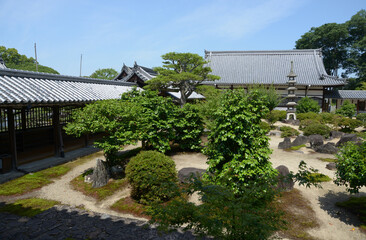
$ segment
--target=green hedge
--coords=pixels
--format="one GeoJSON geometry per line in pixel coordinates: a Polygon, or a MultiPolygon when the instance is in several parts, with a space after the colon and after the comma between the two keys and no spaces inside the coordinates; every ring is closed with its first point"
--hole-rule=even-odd
{"type": "Polygon", "coordinates": [[[328,138],[331,130],[329,126],[319,123],[316,123],[306,126],[303,131],[305,136],[313,135],[314,134],[318,134],[324,136],[326,138],[328,138]]]}

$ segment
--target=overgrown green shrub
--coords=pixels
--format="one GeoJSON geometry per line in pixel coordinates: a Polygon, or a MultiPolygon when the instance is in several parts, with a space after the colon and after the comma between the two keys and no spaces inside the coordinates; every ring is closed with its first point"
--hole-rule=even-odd
{"type": "Polygon", "coordinates": [[[140,203],[147,204],[154,202],[164,202],[174,197],[177,193],[177,174],[174,161],[172,159],[165,155],[156,151],[144,151],[132,158],[126,167],[126,176],[132,187],[131,196],[140,203]]]}
{"type": "Polygon", "coordinates": [[[304,128],[303,132],[305,136],[313,135],[314,134],[318,134],[324,136],[326,138],[328,138],[331,130],[327,125],[318,123],[316,123],[314,124],[308,125],[308,126],[304,128]]]}
{"type": "Polygon", "coordinates": [[[334,182],[338,185],[345,185],[347,189],[350,193],[358,193],[361,187],[366,186],[366,142],[361,143],[363,144],[358,145],[351,142],[347,142],[336,155],[338,160],[336,163],[337,168],[336,175],[336,179],[334,182]]]}
{"type": "Polygon", "coordinates": [[[269,112],[266,116],[266,118],[271,125],[276,122],[281,120],[286,119],[286,113],[287,115],[286,111],[277,110],[273,110],[269,112]]]}
{"type": "Polygon", "coordinates": [[[317,101],[314,100],[308,97],[304,97],[299,100],[296,107],[296,112],[299,113],[303,113],[312,112],[317,113],[320,111],[320,107],[317,101]]]}
{"type": "Polygon", "coordinates": [[[316,119],[305,119],[300,121],[299,129],[301,130],[305,129],[308,126],[314,124],[320,124],[320,121],[316,119]]]}
{"type": "Polygon", "coordinates": [[[366,113],[359,113],[358,115],[357,113],[356,119],[362,121],[364,125],[365,123],[366,125],[366,113]]]}
{"type": "Polygon", "coordinates": [[[297,119],[301,121],[302,120],[308,119],[321,121],[322,118],[321,118],[320,114],[313,112],[307,112],[305,113],[300,113],[296,114],[297,118],[297,119]]]}
{"type": "Polygon", "coordinates": [[[204,127],[203,129],[203,124],[202,119],[198,113],[198,110],[196,106],[188,103],[181,108],[178,108],[177,113],[177,119],[174,125],[175,133],[174,141],[179,144],[180,148],[184,150],[193,150],[200,149],[201,140],[200,138],[203,133],[204,127]]]}
{"type": "Polygon", "coordinates": [[[352,118],[355,114],[356,112],[356,108],[355,104],[351,103],[349,100],[345,100],[343,104],[340,108],[341,109],[336,110],[336,113],[342,115],[346,117],[352,118]]]}
{"type": "Polygon", "coordinates": [[[285,138],[283,137],[292,137],[297,136],[301,133],[295,129],[291,127],[287,126],[283,126],[279,128],[281,132],[282,130],[281,137],[285,138]]]}

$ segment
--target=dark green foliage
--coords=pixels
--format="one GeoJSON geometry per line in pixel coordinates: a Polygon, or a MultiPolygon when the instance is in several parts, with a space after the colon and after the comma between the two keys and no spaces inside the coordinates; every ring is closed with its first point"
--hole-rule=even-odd
{"type": "Polygon", "coordinates": [[[287,126],[283,126],[279,128],[281,132],[282,130],[281,137],[285,138],[283,137],[294,137],[299,135],[301,133],[295,129],[291,127],[287,126]]]}
{"type": "Polygon", "coordinates": [[[303,131],[304,135],[307,136],[315,134],[318,134],[324,136],[326,138],[328,138],[331,130],[327,125],[318,123],[314,123],[316,124],[311,124],[305,127],[303,131]]]}
{"type": "MultiPolygon", "coordinates": [[[[24,55],[19,54],[16,48],[7,48],[3,46],[0,46],[0,56],[4,59],[5,63],[8,68],[16,69],[30,71],[36,71],[36,63],[35,59],[31,57],[29,58],[24,55]]],[[[52,69],[52,68],[41,65],[38,64],[38,72],[51,73],[55,74],[59,74],[56,70],[52,69]]]]}
{"type": "Polygon", "coordinates": [[[271,111],[266,115],[265,119],[267,119],[272,126],[275,122],[280,121],[284,119],[286,119],[286,115],[287,115],[286,111],[277,110],[273,110],[271,111]]]}
{"type": "Polygon", "coordinates": [[[242,89],[234,89],[236,90],[225,91],[221,97],[219,106],[214,115],[214,128],[210,131],[208,147],[204,151],[208,157],[209,171],[212,175],[212,180],[217,184],[222,185],[226,185],[236,193],[240,192],[242,188],[247,186],[254,181],[258,184],[267,184],[276,176],[276,172],[268,160],[270,152],[268,138],[265,134],[265,130],[260,127],[261,119],[269,112],[264,103],[266,98],[258,93],[257,91],[253,91],[248,94],[242,89]]]}
{"type": "Polygon", "coordinates": [[[307,112],[305,113],[300,113],[296,114],[297,118],[297,119],[301,121],[302,120],[308,119],[321,121],[322,118],[321,117],[318,113],[312,112],[307,112]]]}
{"type": "Polygon", "coordinates": [[[184,53],[170,52],[162,55],[163,61],[164,66],[153,68],[158,74],[156,77],[146,82],[148,84],[145,88],[154,89],[165,90],[171,87],[175,89],[179,89],[181,93],[180,100],[180,105],[182,106],[186,103],[188,98],[192,93],[198,85],[200,85],[204,81],[213,81],[219,79],[219,77],[214,75],[210,74],[212,70],[206,63],[205,59],[197,54],[189,53],[184,53]]]}
{"type": "Polygon", "coordinates": [[[294,182],[298,182],[299,186],[304,186],[308,188],[312,186],[319,188],[321,188],[321,185],[320,185],[318,180],[319,174],[318,172],[319,170],[312,167],[308,167],[306,163],[302,160],[299,165],[299,171],[295,174],[291,171],[287,178],[293,180],[294,182]]]}
{"type": "Polygon", "coordinates": [[[205,96],[205,100],[204,101],[200,101],[196,104],[198,108],[199,112],[200,115],[203,120],[206,127],[206,128],[211,129],[213,128],[213,124],[214,118],[213,113],[217,110],[221,93],[221,91],[210,86],[199,86],[199,92],[205,96]],[[209,87],[211,88],[206,88],[209,87]]]}
{"type": "Polygon", "coordinates": [[[299,127],[300,130],[302,130],[306,128],[307,126],[315,124],[321,124],[319,123],[321,122],[316,119],[303,119],[305,120],[301,120],[299,127]]]}
{"type": "Polygon", "coordinates": [[[358,113],[356,117],[356,119],[363,122],[363,124],[366,124],[366,113],[358,113]]]}
{"type": "Polygon", "coordinates": [[[357,145],[351,142],[347,142],[341,149],[336,156],[338,161],[336,162],[337,168],[336,175],[336,179],[334,182],[338,185],[345,185],[348,192],[353,193],[358,193],[361,187],[366,186],[366,141],[359,145],[357,145]]]}
{"type": "Polygon", "coordinates": [[[139,138],[142,142],[144,149],[154,149],[164,153],[168,150],[170,150],[170,146],[169,142],[174,139],[175,135],[174,130],[174,126],[176,122],[176,110],[177,108],[173,103],[171,99],[158,96],[157,92],[153,91],[143,91],[133,90],[122,95],[122,102],[131,103],[138,106],[141,110],[139,114],[139,138]]]}
{"type": "Polygon", "coordinates": [[[300,99],[297,104],[296,109],[296,113],[306,113],[311,112],[318,113],[320,109],[318,102],[308,97],[303,97],[305,98],[300,99]]]}
{"type": "Polygon", "coordinates": [[[321,122],[323,123],[330,124],[334,124],[335,119],[336,115],[334,113],[322,112],[321,114],[320,112],[321,122]]]}
{"type": "Polygon", "coordinates": [[[202,119],[198,113],[198,110],[196,106],[188,103],[183,106],[183,108],[178,108],[177,115],[177,120],[174,125],[175,133],[174,141],[179,144],[180,148],[184,150],[193,150],[200,149],[201,140],[200,138],[203,133],[203,124],[202,119]]]}
{"type": "MultiPolygon", "coordinates": [[[[273,85],[268,86],[264,85],[260,85],[255,84],[248,86],[248,91],[258,91],[261,95],[265,96],[267,100],[266,100],[265,104],[269,110],[270,111],[271,111],[280,104],[283,98],[281,96],[273,85]]],[[[280,121],[282,119],[281,117],[280,121]]]]}
{"type": "Polygon", "coordinates": [[[132,158],[126,167],[126,176],[132,187],[131,196],[140,203],[147,204],[154,202],[162,202],[172,199],[177,193],[177,174],[174,161],[172,159],[165,155],[156,151],[144,151],[132,158]]]}
{"type": "Polygon", "coordinates": [[[92,78],[106,79],[111,80],[115,78],[118,74],[118,72],[112,68],[107,68],[105,69],[99,69],[92,73],[90,76],[92,78]]]}
{"type": "Polygon", "coordinates": [[[268,189],[262,189],[253,183],[250,187],[246,189],[238,196],[229,188],[222,186],[204,183],[196,179],[189,186],[183,194],[191,195],[195,192],[199,194],[202,204],[196,205],[181,198],[175,199],[170,202],[165,206],[161,205],[154,205],[148,210],[148,214],[152,216],[150,223],[158,224],[160,229],[165,231],[182,227],[186,230],[191,229],[197,234],[201,236],[209,235],[219,239],[268,239],[276,231],[284,228],[285,223],[281,218],[282,214],[274,206],[269,204],[275,195],[271,189],[267,192],[268,198],[259,199],[255,197],[257,192],[261,192],[268,191],[268,189]]]}
{"type": "Polygon", "coordinates": [[[352,118],[355,114],[356,112],[356,108],[355,104],[351,103],[349,100],[345,100],[343,104],[340,108],[341,109],[336,110],[336,113],[346,117],[352,118]]]}

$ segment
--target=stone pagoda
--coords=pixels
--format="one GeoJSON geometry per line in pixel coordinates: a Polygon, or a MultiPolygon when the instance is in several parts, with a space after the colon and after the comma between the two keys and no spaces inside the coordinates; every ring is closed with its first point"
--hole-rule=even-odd
{"type": "Polygon", "coordinates": [[[286,120],[292,120],[290,119],[296,120],[296,105],[297,105],[295,101],[296,97],[295,92],[297,89],[295,86],[296,82],[295,77],[297,77],[297,76],[293,71],[293,61],[291,61],[291,69],[289,74],[287,77],[289,78],[287,82],[288,84],[288,89],[287,87],[288,92],[287,99],[288,99],[288,103],[286,104],[287,108],[287,113],[286,120]]]}

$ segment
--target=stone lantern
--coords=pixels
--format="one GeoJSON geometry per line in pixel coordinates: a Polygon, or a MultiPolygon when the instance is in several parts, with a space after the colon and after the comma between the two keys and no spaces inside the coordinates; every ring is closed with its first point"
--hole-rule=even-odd
{"type": "Polygon", "coordinates": [[[287,82],[288,84],[288,89],[287,87],[288,92],[287,99],[288,99],[288,103],[286,104],[287,108],[287,114],[286,119],[288,120],[292,120],[290,119],[296,120],[296,105],[297,105],[295,101],[296,97],[295,92],[297,89],[295,86],[296,82],[295,77],[297,77],[297,76],[293,71],[293,61],[291,61],[291,69],[289,74],[287,77],[289,78],[287,82]]]}

